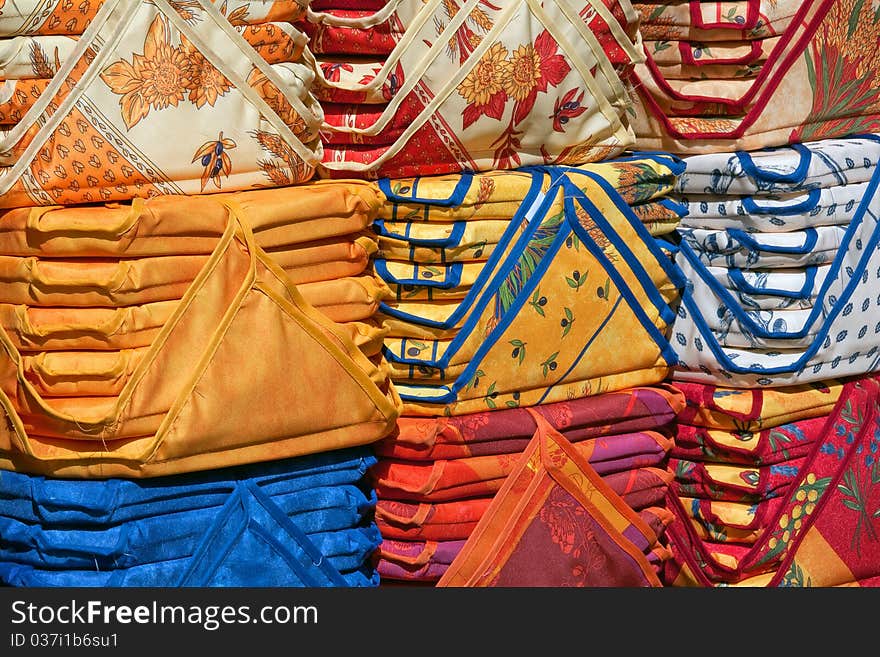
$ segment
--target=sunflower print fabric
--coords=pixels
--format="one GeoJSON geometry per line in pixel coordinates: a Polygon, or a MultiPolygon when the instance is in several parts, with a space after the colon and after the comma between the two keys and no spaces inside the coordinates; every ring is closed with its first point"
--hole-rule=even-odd
{"type": "Polygon", "coordinates": [[[5,77],[2,113],[7,128],[3,136],[7,157],[0,180],[0,207],[90,203],[173,194],[193,194],[295,184],[311,179],[321,152],[318,131],[324,116],[310,91],[316,74],[304,59],[307,39],[288,23],[302,15],[305,7],[293,2],[260,3],[195,1],[189,2],[111,0],[104,3],[86,0],[76,11],[64,3],[13,3],[4,8],[0,29],[9,47],[26,46],[32,72],[19,65],[11,70],[22,77],[5,77]]]}
{"type": "Polygon", "coordinates": [[[560,0],[549,3],[524,0],[508,3],[472,0],[465,2],[393,3],[374,17],[349,15],[345,11],[310,13],[307,23],[318,58],[319,80],[314,94],[326,105],[322,139],[325,151],[320,174],[335,177],[394,177],[513,168],[526,165],[577,164],[616,155],[633,142],[625,112],[631,101],[622,77],[627,77],[639,55],[634,40],[637,15],[627,3],[588,3],[560,0]],[[363,62],[362,54],[373,53],[375,64],[363,62]],[[569,53],[572,42],[586,45],[569,53]],[[330,59],[320,60],[325,52],[333,52],[330,59]],[[426,48],[410,47],[415,43],[425,44],[426,48]]]}

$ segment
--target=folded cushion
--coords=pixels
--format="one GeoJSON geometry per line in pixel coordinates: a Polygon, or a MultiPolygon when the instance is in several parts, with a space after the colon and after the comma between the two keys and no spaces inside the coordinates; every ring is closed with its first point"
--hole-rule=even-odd
{"type": "Polygon", "coordinates": [[[341,278],[301,284],[297,286],[304,298],[314,307],[336,323],[367,320],[376,313],[382,300],[391,297],[392,292],[384,282],[371,275],[341,278]]]}
{"type": "Polygon", "coordinates": [[[676,192],[683,195],[708,194],[719,197],[760,196],[754,201],[764,203],[766,197],[785,194],[807,194],[814,189],[823,189],[843,185],[847,186],[871,181],[880,157],[880,138],[869,134],[816,140],[806,140],[802,143],[750,151],[735,148],[725,152],[694,155],[685,158],[685,172],[676,180],[676,192]]]}
{"type": "Polygon", "coordinates": [[[3,212],[0,224],[0,254],[9,256],[123,258],[171,255],[210,255],[230,222],[228,205],[236,205],[238,218],[252,229],[258,245],[268,252],[307,245],[317,240],[336,238],[364,231],[376,216],[381,196],[373,185],[361,181],[337,182],[320,181],[302,186],[209,196],[179,196],[159,197],[147,200],[135,199],[130,203],[67,207],[21,208],[3,212]]]}
{"type": "Polygon", "coordinates": [[[747,233],[737,228],[714,230],[695,228],[681,228],[679,232],[683,240],[703,265],[757,269],[794,268],[826,264],[833,261],[845,243],[849,226],[833,225],[805,229],[801,231],[760,233],[747,233]]]}
{"type": "Polygon", "coordinates": [[[270,496],[303,494],[312,489],[350,486],[363,481],[369,468],[377,461],[367,447],[357,447],[262,463],[215,469],[210,471],[175,475],[146,481],[134,479],[71,480],[31,475],[9,471],[0,471],[0,498],[3,504],[3,515],[27,523],[56,528],[68,526],[87,527],[111,526],[164,514],[199,510],[222,506],[237,489],[239,482],[250,481],[270,496]]]}
{"type": "MultiPolygon", "coordinates": [[[[74,527],[49,529],[36,525],[28,525],[16,520],[0,517],[0,525],[4,533],[4,547],[0,552],[0,560],[47,569],[85,569],[91,567],[101,570],[117,570],[189,557],[198,549],[203,538],[213,530],[216,523],[228,521],[227,505],[251,505],[246,493],[240,489],[232,494],[224,507],[206,508],[188,512],[164,513],[112,527],[82,529],[74,527]]],[[[372,508],[362,491],[335,487],[302,491],[296,494],[271,497],[272,504],[304,533],[316,540],[324,540],[322,535],[349,536],[345,531],[365,524],[372,508]],[[317,507],[310,510],[302,505],[317,507]]],[[[324,553],[333,548],[332,542],[324,541],[324,553]]]]}
{"type": "MultiPolygon", "coordinates": [[[[819,188],[813,187],[805,191],[773,193],[737,196],[724,194],[698,193],[676,196],[677,200],[687,208],[681,224],[687,228],[718,229],[736,229],[749,233],[789,232],[824,226],[849,224],[853,219],[858,207],[868,191],[869,182],[858,182],[819,188]]],[[[873,165],[866,167],[869,172],[873,165]]]]}
{"type": "Polygon", "coordinates": [[[749,40],[764,38],[783,33],[791,22],[803,3],[799,0],[741,0],[705,1],[676,0],[666,3],[648,1],[633,4],[641,16],[640,29],[647,38],[679,38],[708,41],[749,40]]]}
{"type": "MultiPolygon", "coordinates": [[[[49,81],[58,69],[69,60],[75,51],[80,35],[22,35],[0,39],[0,59],[3,63],[4,80],[36,79],[49,81]]],[[[265,22],[257,24],[238,23],[232,27],[241,35],[268,64],[291,63],[300,59],[308,38],[287,22],[265,22]]],[[[236,22],[248,14],[240,12],[236,22]]],[[[303,79],[308,79],[308,73],[303,73],[303,79]]]]}
{"type": "MultiPolygon", "coordinates": [[[[767,62],[770,55],[780,42],[781,37],[767,37],[762,39],[700,42],[681,39],[644,40],[645,50],[666,80],[677,79],[699,79],[704,77],[712,79],[751,78],[755,77],[767,62]]],[[[655,23],[645,27],[648,32],[659,29],[655,23]]]]}
{"type": "Polygon", "coordinates": [[[236,209],[227,209],[227,230],[218,241],[212,257],[149,345],[149,351],[118,396],[106,398],[73,398],[54,404],[42,398],[24,376],[21,354],[4,334],[0,335],[10,356],[0,380],[2,405],[9,421],[5,434],[0,430],[0,449],[4,468],[74,476],[149,476],[302,454],[371,442],[388,433],[400,411],[395,392],[387,388],[387,378],[337,326],[308,305],[285,276],[256,245],[246,223],[238,220],[236,209]],[[306,386],[292,386],[293,358],[303,371],[323,373],[306,386]],[[295,408],[304,403],[310,410],[305,413],[279,413],[277,408],[295,408]],[[247,427],[238,432],[230,422],[246,419],[247,427]],[[262,355],[259,364],[249,357],[256,348],[262,355]],[[316,399],[330,406],[315,412],[316,399]],[[236,370],[235,379],[228,376],[230,366],[236,370]],[[312,402],[296,398],[307,393],[312,402]],[[320,392],[323,380],[328,391],[320,392]]]}
{"type": "MultiPolygon", "coordinates": [[[[255,3],[238,3],[237,14],[227,4],[228,17],[210,0],[188,4],[183,16],[166,0],[147,2],[90,3],[83,14],[61,2],[44,9],[46,31],[30,18],[29,3],[4,13],[0,34],[56,33],[80,35],[74,49],[53,73],[51,81],[15,126],[3,135],[4,152],[8,152],[0,194],[0,207],[90,203],[171,194],[192,194],[303,182],[312,177],[319,155],[320,106],[310,92],[315,72],[298,60],[271,65],[229,21],[246,13],[264,24],[279,15],[297,16],[303,8],[258,8],[255,3]],[[167,130],[172,125],[188,126],[177,134],[167,130]],[[228,121],[229,113],[242,118],[233,124],[228,121]],[[75,19],[61,20],[64,13],[76,14],[75,19]]],[[[305,43],[293,28],[273,32],[279,39],[305,43]]],[[[266,42],[269,28],[253,30],[256,42],[266,42]]]]}
{"type": "Polygon", "coordinates": [[[375,586],[379,582],[372,567],[364,567],[365,562],[381,542],[375,526],[365,528],[311,536],[299,535],[290,526],[277,528],[259,516],[243,526],[240,518],[230,518],[232,526],[224,532],[207,537],[197,554],[190,557],[114,570],[74,569],[50,570],[7,562],[0,563],[0,581],[7,585],[22,587],[274,587],[326,587],[375,586]]]}
{"type": "Polygon", "coordinates": [[[658,537],[602,480],[580,454],[540,416],[535,416],[540,430],[460,553],[439,581],[438,586],[651,586],[661,586],[656,571],[646,556],[656,544],[658,537]]]}
{"type": "Polygon", "coordinates": [[[812,309],[824,286],[825,281],[833,266],[829,264],[787,269],[760,269],[756,270],[720,267],[707,267],[707,271],[722,287],[733,295],[738,305],[748,312],[753,312],[761,310],[812,309]]]}
{"type": "MultiPolygon", "coordinates": [[[[378,497],[385,499],[399,499],[415,501],[442,501],[487,494],[496,491],[515,465],[520,452],[416,463],[388,458],[381,459],[374,469],[378,497]]],[[[673,442],[658,432],[640,432],[605,437],[574,443],[574,448],[589,461],[594,470],[601,475],[662,465],[673,442]]]]}
{"type": "MultiPolygon", "coordinates": [[[[377,568],[382,578],[409,581],[438,581],[449,568],[466,543],[464,540],[442,541],[400,541],[384,539],[378,551],[379,557],[377,568]]],[[[665,526],[671,519],[669,512],[664,509],[657,507],[640,511],[639,516],[658,536],[662,534],[665,526]]],[[[655,554],[647,554],[649,562],[659,561],[660,550],[655,554]]]]}
{"type": "Polygon", "coordinates": [[[677,496],[681,503],[682,516],[692,525],[694,532],[699,538],[717,543],[731,542],[741,545],[754,545],[761,539],[768,525],[784,505],[784,500],[779,497],[765,499],[758,502],[741,502],[717,501],[683,496],[674,491],[671,484],[669,493],[677,496]]]}
{"type": "Polygon", "coordinates": [[[267,249],[267,254],[286,271],[292,282],[297,285],[321,281],[357,276],[365,272],[377,247],[375,236],[364,234],[356,234],[346,237],[325,239],[280,249],[267,249]]]}
{"type": "Polygon", "coordinates": [[[759,467],[716,463],[705,463],[672,457],[667,465],[675,474],[675,480],[670,487],[673,492],[683,498],[697,498],[740,503],[752,503],[757,504],[780,495],[784,492],[803,464],[803,458],[786,459],[782,462],[759,467]]]}
{"type": "Polygon", "coordinates": [[[352,121],[344,127],[325,123],[325,131],[345,133],[350,138],[325,140],[321,175],[337,177],[380,177],[513,168],[522,165],[597,161],[621,152],[632,137],[622,115],[629,101],[619,73],[641,57],[632,38],[604,3],[594,3],[590,14],[579,15],[580,8],[565,0],[542,4],[519,0],[500,6],[484,3],[477,8],[482,29],[475,33],[468,21],[471,11],[436,2],[420,7],[405,30],[323,25],[313,36],[319,50],[340,50],[333,45],[342,39],[369,54],[388,52],[384,62],[362,66],[333,61],[316,67],[320,77],[315,94],[323,101],[354,104],[387,103],[379,117],[352,121]],[[531,52],[541,59],[541,66],[521,79],[515,73],[531,52]],[[546,114],[554,120],[531,126],[529,117],[546,114]],[[428,42],[427,51],[408,44],[428,42]],[[585,46],[569,52],[571,42],[585,46]]]}
{"type": "Polygon", "coordinates": [[[877,472],[877,399],[880,392],[876,378],[865,376],[848,381],[816,442],[799,469],[798,476],[769,503],[775,508],[763,510],[763,517],[756,522],[750,521],[747,509],[731,507],[733,503],[700,501],[694,506],[672,494],[669,499],[670,507],[676,517],[666,531],[677,563],[682,564],[676,577],[687,571],[680,581],[688,580],[698,585],[744,582],[761,575],[759,586],[826,586],[852,583],[876,577],[878,544],[870,516],[880,503],[877,472]],[[733,521],[752,542],[748,545],[731,546],[717,555],[719,542],[704,545],[699,526],[704,536],[720,519],[730,533],[733,521]],[[688,519],[698,515],[707,520],[695,523],[688,519]]]}
{"type": "Polygon", "coordinates": [[[377,500],[376,517],[377,524],[384,539],[429,540],[463,540],[468,538],[491,502],[492,495],[444,502],[414,502],[386,499],[377,500]]]}
{"type": "MultiPolygon", "coordinates": [[[[412,358],[406,345],[386,342],[386,359],[397,363],[453,371],[454,380],[443,381],[441,385],[397,385],[410,414],[436,415],[445,407],[455,416],[483,409],[557,401],[563,391],[557,387],[547,395],[546,378],[577,387],[577,397],[594,388],[590,381],[602,376],[604,391],[656,382],[654,373],[663,361],[662,334],[654,330],[673,316],[667,302],[676,296],[679,281],[666,256],[648,241],[642,224],[602,178],[582,169],[559,178],[564,193],[548,194],[542,208],[530,209],[523,205],[520,216],[533,216],[505,259],[496,248],[493,256],[502,263],[493,277],[484,269],[486,282],[444,313],[432,304],[424,304],[424,316],[396,311],[387,304],[381,307],[383,317],[396,313],[399,323],[455,337],[448,343],[439,342],[412,358]],[[611,353],[599,345],[604,336],[618,335],[621,330],[632,336],[631,362],[625,365],[618,356],[608,370],[596,354],[611,353]],[[559,326],[558,349],[533,349],[547,340],[547,325],[559,326]],[[551,215],[548,207],[556,194],[565,201],[563,215],[551,215]],[[637,335],[651,336],[643,345],[646,350],[636,363],[636,345],[643,342],[637,335]],[[611,383],[610,374],[621,375],[620,383],[611,383]],[[504,382],[518,382],[515,391],[504,382]],[[578,335],[576,344],[565,338],[578,335]],[[565,302],[554,303],[555,293],[565,302]],[[580,188],[592,187],[589,196],[580,188]],[[566,182],[577,178],[578,187],[566,182]]],[[[391,336],[395,336],[395,325],[389,323],[391,336]]]]}
{"type": "MultiPolygon", "coordinates": [[[[819,250],[825,230],[839,231],[828,246],[833,249],[832,265],[810,311],[760,311],[757,317],[740,307],[733,296],[720,285],[687,239],[681,242],[675,261],[691,284],[685,289],[674,325],[672,343],[679,357],[674,378],[720,383],[732,387],[781,386],[836,377],[857,376],[876,369],[880,330],[875,310],[880,301],[872,291],[877,269],[877,244],[880,234],[872,207],[880,203],[877,187],[880,182],[880,174],[874,166],[872,183],[853,221],[847,226],[820,227],[803,231],[801,245],[761,245],[744,233],[736,233],[736,241],[748,248],[746,259],[753,255],[760,262],[766,260],[805,259],[808,266],[815,247],[817,262],[825,262],[830,254],[819,250]],[[717,316],[719,308],[723,308],[730,319],[718,326],[706,314],[717,316]],[[730,328],[743,337],[734,335],[727,345],[726,334],[730,328]]],[[[789,237],[795,233],[779,233],[770,235],[789,237]]]]}
{"type": "MultiPolygon", "coordinates": [[[[52,34],[81,35],[96,16],[101,8],[100,3],[82,5],[74,7],[60,0],[53,0],[48,3],[42,3],[36,0],[17,0],[14,5],[4,9],[0,23],[0,35],[25,34],[29,35],[52,34]],[[39,5],[41,12],[35,13],[39,5]]],[[[269,21],[281,21],[286,22],[298,20],[304,16],[306,7],[296,0],[274,0],[268,3],[248,0],[229,0],[225,6],[226,15],[234,18],[238,24],[257,25],[269,21]]],[[[199,19],[202,10],[194,3],[189,3],[180,9],[182,17],[188,20],[199,19]]]]}

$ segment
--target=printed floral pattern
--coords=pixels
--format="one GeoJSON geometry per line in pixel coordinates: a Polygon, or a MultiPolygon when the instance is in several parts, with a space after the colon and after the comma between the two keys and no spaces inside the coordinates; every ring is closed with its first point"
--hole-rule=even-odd
{"type": "Polygon", "coordinates": [[[177,106],[193,88],[190,72],[190,61],[183,49],[171,45],[169,30],[163,17],[157,15],[150,27],[145,40],[143,56],[135,53],[131,62],[123,60],[113,63],[102,71],[101,77],[113,92],[122,96],[119,102],[123,119],[130,130],[153,109],[159,110],[172,106],[177,106]]]}
{"type": "MultiPolygon", "coordinates": [[[[703,66],[686,76],[678,63],[669,67],[672,49],[666,45],[683,37],[662,25],[665,13],[680,11],[683,21],[689,5],[639,5],[643,14],[642,33],[649,44],[647,53],[659,66],[635,65],[641,99],[636,104],[636,117],[633,123],[639,149],[675,149],[679,154],[744,150],[880,131],[880,98],[878,82],[880,19],[876,3],[860,0],[823,3],[760,2],[761,14],[755,26],[742,35],[742,45],[760,37],[764,49],[759,58],[739,67],[729,65],[717,70],[703,66]],[[796,102],[790,102],[790,89],[802,88],[807,92],[796,102]],[[806,12],[797,20],[792,20],[800,8],[806,12]],[[800,44],[797,48],[785,50],[785,44],[800,44]],[[764,45],[778,39],[774,49],[764,45]],[[694,86],[676,78],[695,80],[694,86]]],[[[716,29],[689,31],[686,39],[694,42],[721,37],[716,29]]],[[[696,60],[707,54],[704,47],[692,50],[696,60]]],[[[724,17],[744,20],[741,14],[734,13],[724,17]]]]}
{"type": "MultiPolygon", "coordinates": [[[[831,416],[816,417],[815,439],[801,469],[796,460],[770,466],[768,473],[771,477],[779,475],[781,497],[764,499],[760,504],[767,505],[766,512],[752,528],[757,531],[753,548],[739,554],[720,552],[681,531],[686,527],[677,517],[671,530],[672,542],[700,572],[696,577],[704,583],[746,583],[760,579],[760,585],[781,586],[818,586],[841,585],[874,580],[879,574],[877,556],[880,551],[880,474],[876,457],[880,450],[880,429],[878,425],[878,380],[871,375],[847,383],[831,416]],[[791,484],[785,484],[785,478],[793,478],[791,484]]],[[[696,516],[694,507],[684,512],[696,516]]],[[[682,506],[692,501],[680,499],[682,506]]]]}
{"type": "MultiPolygon", "coordinates": [[[[501,120],[509,102],[513,100],[513,112],[508,127],[496,141],[495,161],[498,168],[510,168],[521,163],[517,152],[520,133],[516,129],[530,114],[540,93],[547,93],[549,89],[557,87],[571,71],[571,67],[558,50],[559,46],[550,35],[546,29],[532,43],[520,45],[510,53],[501,43],[492,44],[475,67],[458,86],[458,93],[468,103],[462,114],[462,126],[465,130],[483,116],[501,120]]],[[[554,129],[563,133],[565,122],[583,113],[587,108],[581,106],[583,91],[577,96],[579,89],[572,89],[555,102],[554,129]]]]}
{"type": "Polygon", "coordinates": [[[541,509],[539,518],[549,529],[552,540],[559,548],[562,553],[571,558],[571,579],[565,585],[572,586],[585,586],[588,574],[599,572],[607,566],[605,555],[598,544],[589,519],[589,515],[583,506],[575,503],[574,498],[551,493],[551,498],[541,509]]]}
{"type": "Polygon", "coordinates": [[[507,49],[500,43],[495,43],[487,51],[473,70],[467,75],[458,88],[459,93],[468,103],[463,114],[463,128],[467,128],[482,116],[486,116],[501,120],[507,101],[503,83],[508,54],[507,49]]]}
{"type": "Polygon", "coordinates": [[[232,89],[232,83],[195,48],[188,39],[181,35],[181,52],[186,56],[188,78],[190,83],[188,100],[199,109],[205,105],[214,106],[217,100],[232,89]]]}

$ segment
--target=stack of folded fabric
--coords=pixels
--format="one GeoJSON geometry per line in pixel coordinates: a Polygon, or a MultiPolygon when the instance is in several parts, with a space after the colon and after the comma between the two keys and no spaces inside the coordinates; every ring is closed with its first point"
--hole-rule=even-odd
{"type": "MultiPolygon", "coordinates": [[[[0,438],[0,465],[7,469],[67,478],[154,477],[148,489],[175,494],[178,484],[166,475],[216,469],[337,450],[378,440],[392,430],[399,411],[397,396],[377,363],[384,333],[378,325],[354,319],[338,324],[309,303],[300,291],[322,286],[322,282],[294,286],[317,243],[333,243],[332,231],[344,236],[368,223],[376,208],[377,193],[364,184],[322,183],[303,187],[198,197],[160,197],[127,205],[7,210],[0,237],[5,283],[2,296],[4,358],[0,397],[8,423],[0,438]]],[[[190,541],[170,558],[175,564],[147,568],[154,584],[198,581],[254,583],[254,568],[233,568],[225,577],[183,578],[183,558],[207,551],[210,560],[223,550],[208,526],[193,534],[193,519],[173,524],[161,505],[154,510],[164,543],[190,541]]],[[[23,544],[1,555],[14,583],[75,581],[39,572],[81,562],[54,558],[51,551],[35,562],[44,540],[59,546],[67,529],[74,545],[80,528],[38,524],[15,530],[23,544]]],[[[358,547],[356,552],[337,552],[371,562],[367,542],[379,537],[371,516],[364,528],[355,523],[334,542],[305,544],[309,554],[358,547]]],[[[98,553],[120,532],[132,537],[125,547],[136,555],[148,554],[155,537],[114,524],[82,534],[98,553]]],[[[74,499],[99,489],[90,482],[69,481],[65,489],[74,499]]],[[[357,303],[341,299],[331,309],[339,315],[369,314],[357,303]]],[[[142,582],[135,573],[85,579],[89,582],[142,582]]],[[[233,488],[260,481],[261,469],[254,464],[233,488]]],[[[274,558],[280,569],[288,561],[285,543],[279,543],[274,558]]],[[[312,526],[311,532],[343,531],[330,524],[312,526]]],[[[251,514],[246,531],[262,532],[251,514]]],[[[275,507],[256,495],[265,515],[275,507]]],[[[353,506],[365,515],[369,497],[353,506]]],[[[293,524],[283,522],[288,534],[298,535],[293,524]]],[[[265,562],[268,556],[255,550],[253,559],[265,562]]],[[[301,581],[342,582],[338,577],[301,581]]],[[[294,470],[302,466],[294,459],[284,467],[294,470]]],[[[149,497],[140,513],[149,518],[149,497]]],[[[163,556],[148,557],[161,565],[163,556]]],[[[375,582],[370,576],[352,581],[375,582]]]]}
{"type": "Polygon", "coordinates": [[[52,479],[12,472],[0,473],[0,525],[4,539],[0,548],[0,581],[15,586],[153,586],[377,586],[379,579],[372,557],[380,541],[379,530],[372,520],[376,498],[367,473],[375,459],[366,446],[293,459],[145,480],[115,479],[83,481],[52,479]]]}
{"type": "Polygon", "coordinates": [[[111,0],[103,2],[18,2],[5,4],[0,21],[0,48],[4,49],[0,117],[4,132],[0,207],[86,203],[170,194],[186,194],[294,184],[311,179],[322,148],[318,134],[323,117],[310,88],[315,74],[305,60],[307,38],[290,24],[306,11],[300,3],[196,0],[189,2],[111,0]]]}
{"type": "Polygon", "coordinates": [[[685,158],[686,170],[678,180],[677,199],[688,209],[679,229],[676,261],[687,280],[670,339],[680,359],[672,372],[673,386],[684,393],[689,407],[681,416],[670,463],[676,476],[668,501],[676,516],[669,536],[675,564],[665,575],[672,585],[825,586],[851,584],[876,585],[880,574],[876,536],[880,507],[880,475],[877,415],[878,381],[870,374],[880,368],[879,296],[880,136],[867,134],[747,152],[696,155],[685,158]]]}
{"type": "MultiPolygon", "coordinates": [[[[522,476],[522,464],[536,457],[533,436],[546,424],[561,444],[586,462],[584,489],[595,488],[592,506],[606,517],[610,512],[634,528],[624,538],[639,549],[639,566],[646,560],[654,577],[669,554],[660,542],[665,526],[672,518],[664,503],[671,476],[666,466],[676,414],[684,408],[683,395],[667,388],[646,386],[524,409],[517,408],[445,418],[401,417],[397,433],[375,445],[381,460],[375,469],[379,500],[377,516],[383,539],[378,570],[385,579],[430,582],[442,579],[471,538],[467,559],[500,559],[492,550],[495,543],[509,538],[506,548],[517,555],[503,554],[507,568],[519,569],[520,583],[567,585],[621,585],[640,582],[651,577],[632,568],[610,569],[614,556],[603,556],[599,543],[616,541],[614,530],[599,538],[603,524],[558,492],[549,496],[549,502],[523,512],[536,525],[523,536],[508,508],[524,489],[499,491],[512,486],[505,481],[522,476]],[[529,549],[547,550],[543,567],[528,558],[529,549]],[[504,510],[491,507],[496,495],[504,500],[504,510]],[[592,569],[576,568],[590,562],[592,569]],[[494,512],[493,522],[485,526],[494,512]]],[[[470,566],[458,563],[446,577],[451,586],[463,583],[462,567],[469,572],[470,566]]],[[[493,582],[502,586],[509,582],[503,575],[493,582]]]]}
{"type": "MultiPolygon", "coordinates": [[[[17,585],[239,585],[374,586],[378,583],[373,554],[379,542],[368,470],[375,460],[366,445],[389,434],[401,410],[398,396],[380,362],[384,329],[372,317],[389,288],[367,271],[377,238],[369,230],[381,200],[377,188],[361,181],[308,183],[319,153],[320,110],[308,91],[312,74],[302,61],[306,39],[289,24],[305,11],[297,2],[120,2],[57,4],[30,12],[25,2],[4,8],[0,28],[34,56],[65,40],[74,44],[67,56],[61,44],[30,105],[6,133],[25,135],[11,148],[0,203],[4,209],[0,232],[0,401],[5,419],[0,429],[0,494],[4,499],[0,581],[17,585]],[[156,139],[159,120],[166,121],[168,139],[156,139]]],[[[16,79],[8,79],[14,99],[26,102],[16,79]]]]}
{"type": "Polygon", "coordinates": [[[442,585],[659,584],[657,573],[668,554],[662,547],[663,526],[671,519],[660,503],[672,477],[666,467],[671,422],[681,399],[658,385],[669,373],[671,351],[664,335],[682,283],[668,256],[655,245],[648,227],[661,235],[675,228],[681,207],[666,198],[682,168],[679,159],[661,155],[639,155],[576,168],[542,167],[527,170],[379,181],[387,200],[376,223],[380,244],[374,267],[395,292],[396,300],[382,304],[380,316],[389,332],[383,348],[395,386],[405,405],[396,433],[375,445],[380,457],[376,470],[382,543],[380,571],[386,580],[437,581],[442,585]],[[529,555],[533,531],[542,532],[547,556],[539,565],[529,555]],[[479,565],[490,562],[497,577],[483,577],[479,565]],[[578,533],[577,550],[568,549],[569,529],[578,533]],[[526,501],[521,498],[528,491],[541,493],[526,501]],[[515,519],[513,506],[524,513],[515,519]]]}
{"type": "Polygon", "coordinates": [[[640,13],[646,60],[637,64],[633,80],[638,91],[633,122],[639,148],[668,150],[675,153],[700,153],[748,150],[880,130],[880,85],[878,81],[880,18],[874,3],[857,0],[742,0],[726,1],[680,0],[665,4],[651,0],[635,4],[640,13]]]}
{"type": "Polygon", "coordinates": [[[874,377],[857,377],[851,380],[751,390],[719,387],[701,383],[675,383],[687,400],[687,408],[681,413],[671,461],[675,474],[668,503],[676,516],[666,532],[673,558],[665,563],[664,581],[673,586],[876,586],[880,581],[880,543],[875,522],[880,513],[880,440],[880,382],[874,377]]]}
{"type": "Polygon", "coordinates": [[[689,211],[677,232],[681,238],[676,261],[689,282],[673,328],[673,343],[680,358],[675,377],[737,387],[775,386],[857,375],[876,370],[880,364],[880,329],[876,288],[880,256],[876,245],[880,242],[880,136],[867,135],[805,143],[761,151],[699,155],[686,158],[687,170],[679,179],[677,192],[689,211]]]}
{"type": "Polygon", "coordinates": [[[309,49],[317,59],[318,79],[314,90],[326,116],[321,134],[324,147],[322,174],[334,177],[399,177],[510,168],[524,165],[579,164],[617,155],[634,141],[627,110],[631,105],[629,78],[636,62],[645,59],[639,48],[638,14],[628,0],[506,0],[430,0],[426,2],[358,0],[330,0],[313,4],[300,26],[309,36],[309,49]]]}

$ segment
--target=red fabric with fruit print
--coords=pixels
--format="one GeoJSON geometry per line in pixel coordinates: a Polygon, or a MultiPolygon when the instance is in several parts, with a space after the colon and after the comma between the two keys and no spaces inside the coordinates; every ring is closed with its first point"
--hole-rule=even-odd
{"type": "Polygon", "coordinates": [[[677,563],[667,571],[666,578],[673,583],[686,580],[701,585],[742,582],[763,574],[762,584],[769,586],[832,586],[874,581],[880,573],[880,381],[871,375],[847,383],[819,439],[806,459],[797,477],[779,498],[781,504],[763,521],[760,538],[731,565],[729,561],[721,562],[706,551],[674,496],[670,500],[679,510],[678,517],[667,530],[677,563]]]}

